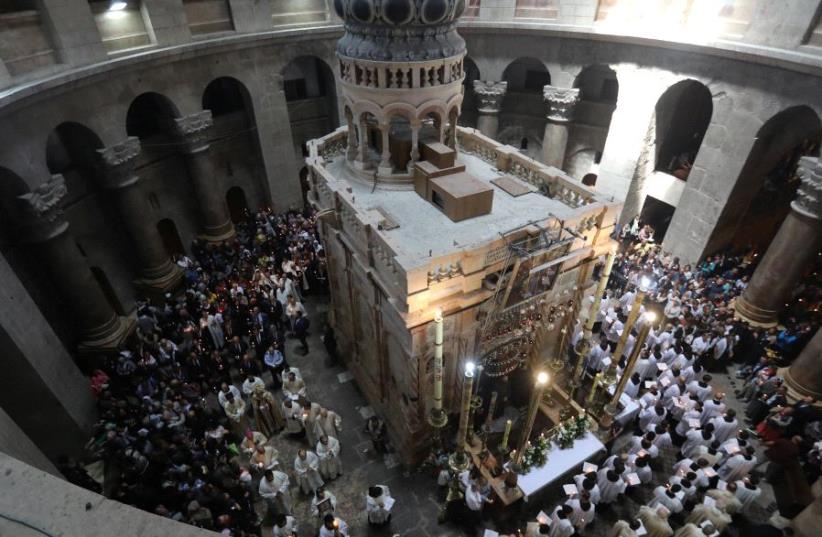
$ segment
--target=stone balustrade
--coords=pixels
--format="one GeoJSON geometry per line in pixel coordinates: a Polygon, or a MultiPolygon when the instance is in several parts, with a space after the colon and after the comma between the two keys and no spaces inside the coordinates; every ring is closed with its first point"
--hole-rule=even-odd
{"type": "Polygon", "coordinates": [[[358,60],[343,57],[339,58],[341,80],[345,83],[356,86],[377,89],[397,89],[406,90],[426,88],[440,86],[462,81],[464,75],[463,66],[463,55],[452,58],[430,62],[409,62],[395,63],[358,60]]]}

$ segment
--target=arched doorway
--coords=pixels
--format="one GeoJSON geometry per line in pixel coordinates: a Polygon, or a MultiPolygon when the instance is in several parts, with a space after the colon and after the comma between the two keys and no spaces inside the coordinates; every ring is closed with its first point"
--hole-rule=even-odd
{"type": "Polygon", "coordinates": [[[707,87],[699,82],[690,79],[679,82],[668,88],[658,101],[655,108],[655,131],[656,135],[655,154],[655,169],[672,175],[681,180],[686,181],[701,145],[711,119],[713,108],[712,96],[707,87]]]}
{"type": "Polygon", "coordinates": [[[308,193],[311,187],[308,177],[309,169],[304,165],[299,172],[299,176],[301,188],[303,203],[304,208],[309,206],[308,197],[308,193]]]}
{"type": "Polygon", "coordinates": [[[219,77],[210,82],[206,87],[202,96],[202,108],[212,112],[214,137],[211,143],[211,153],[216,169],[223,171],[227,183],[241,181],[251,195],[252,206],[257,206],[255,200],[270,199],[261,148],[256,129],[256,121],[251,95],[243,83],[232,77],[219,77]]]}
{"type": "Polygon", "coordinates": [[[156,226],[162,240],[167,253],[173,259],[177,259],[180,255],[185,255],[186,251],[174,221],[170,219],[163,219],[158,222],[156,226]]]}
{"type": "Polygon", "coordinates": [[[291,61],[283,69],[281,73],[295,150],[295,154],[299,155],[303,144],[309,140],[326,135],[339,126],[335,77],[332,70],[325,61],[315,56],[302,56],[291,61]]]}
{"type": "Polygon", "coordinates": [[[574,87],[580,89],[580,100],[575,109],[574,121],[567,147],[563,168],[570,175],[575,178],[581,178],[589,174],[598,174],[600,162],[609,131],[612,115],[616,108],[619,86],[616,73],[607,65],[591,65],[582,70],[574,82],[574,87]]]}
{"type": "Polygon", "coordinates": [[[764,253],[789,211],[791,202],[795,199],[799,181],[797,170],[800,158],[807,155],[817,156],[822,138],[822,122],[813,109],[807,106],[795,106],[782,111],[770,118],[758,131],[753,145],[706,248],[706,252],[715,252],[727,247],[738,248],[754,247],[759,253],[764,253]]]}
{"type": "Polygon", "coordinates": [[[507,66],[502,75],[502,80],[508,83],[507,91],[501,105],[498,140],[521,148],[522,137],[527,137],[527,156],[541,160],[542,148],[542,136],[546,120],[546,106],[543,96],[543,87],[551,83],[551,76],[545,65],[539,60],[529,57],[523,57],[515,60],[507,66]],[[507,133],[508,137],[503,141],[503,133],[507,133]]]}
{"type": "Polygon", "coordinates": [[[242,188],[235,186],[227,191],[225,196],[232,222],[236,224],[247,220],[249,211],[245,193],[242,188]]]}
{"type": "Polygon", "coordinates": [[[465,57],[463,61],[463,70],[464,74],[463,87],[463,98],[462,111],[459,122],[463,126],[475,128],[477,124],[478,110],[478,100],[474,92],[474,81],[480,80],[481,74],[475,62],[470,57],[465,57]]]}

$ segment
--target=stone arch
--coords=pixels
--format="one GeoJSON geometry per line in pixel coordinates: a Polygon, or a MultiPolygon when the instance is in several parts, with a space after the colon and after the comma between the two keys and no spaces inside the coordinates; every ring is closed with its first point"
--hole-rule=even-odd
{"type": "Polygon", "coordinates": [[[317,55],[302,55],[291,59],[280,71],[295,151],[299,155],[301,146],[309,140],[319,138],[336,129],[340,124],[337,100],[336,82],[334,72],[327,62],[317,55]],[[312,121],[307,121],[306,110],[312,110],[312,121]]]}
{"type": "Polygon", "coordinates": [[[475,61],[467,56],[464,58],[463,69],[464,74],[463,85],[463,114],[461,114],[461,124],[472,127],[476,126],[478,111],[478,100],[473,89],[473,84],[475,80],[481,80],[481,73],[475,61]]]}
{"type": "Polygon", "coordinates": [[[655,152],[655,169],[671,174],[680,179],[686,180],[697,155],[711,119],[713,111],[713,102],[710,90],[702,83],[692,79],[688,79],[677,82],[667,89],[658,100],[655,107],[655,131],[656,135],[655,152]]]}
{"type": "Polygon", "coordinates": [[[167,97],[157,92],[147,92],[138,96],[131,102],[126,115],[126,132],[128,136],[136,136],[142,140],[171,133],[173,119],[180,117],[179,108],[167,97]]]}
{"type": "Polygon", "coordinates": [[[98,158],[97,150],[103,148],[103,143],[94,131],[84,125],[74,122],[64,122],[55,127],[49,134],[46,142],[45,153],[46,164],[50,174],[62,174],[65,180],[68,193],[64,202],[69,204],[97,190],[98,158]]]}
{"type": "Polygon", "coordinates": [[[226,191],[225,197],[231,219],[233,223],[237,224],[246,220],[249,208],[248,203],[244,189],[239,186],[233,186],[226,191]]]}
{"type": "Polygon", "coordinates": [[[583,68],[574,80],[573,87],[580,89],[580,100],[575,109],[574,124],[568,143],[563,168],[569,175],[578,179],[588,174],[598,174],[600,161],[609,132],[612,115],[616,108],[619,86],[616,72],[607,65],[595,64],[583,68]]]}
{"type": "Polygon", "coordinates": [[[746,247],[751,245],[764,252],[790,209],[790,204],[795,198],[799,181],[797,170],[800,157],[808,155],[817,156],[822,138],[822,122],[818,114],[809,106],[799,105],[784,109],[767,120],[758,131],[750,151],[707,245],[705,251],[709,253],[728,247],[746,247]]]}
{"type": "Polygon", "coordinates": [[[214,119],[224,116],[243,112],[246,117],[251,113],[253,108],[249,92],[245,85],[234,77],[222,76],[211,81],[204,90],[201,101],[203,110],[210,110],[214,119]]]}
{"type": "Polygon", "coordinates": [[[508,93],[537,93],[541,95],[543,87],[551,83],[551,76],[547,67],[541,60],[531,57],[520,57],[511,62],[503,71],[502,80],[508,82],[508,93]]]}

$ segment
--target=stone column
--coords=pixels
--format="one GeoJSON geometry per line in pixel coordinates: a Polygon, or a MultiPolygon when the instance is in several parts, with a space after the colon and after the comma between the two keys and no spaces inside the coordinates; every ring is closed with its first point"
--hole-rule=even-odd
{"type": "Polygon", "coordinates": [[[104,188],[110,190],[126,228],[130,235],[140,263],[139,270],[141,278],[136,282],[139,286],[156,290],[161,294],[171,290],[178,285],[183,274],[181,269],[171,261],[160,236],[152,219],[140,178],[134,172],[134,167],[141,148],[137,137],[130,137],[121,143],[99,150],[101,169],[100,177],[104,188]]]}
{"type": "Polygon", "coordinates": [[[499,115],[502,101],[507,91],[507,87],[508,83],[504,81],[500,82],[486,81],[475,80],[473,89],[479,101],[478,108],[479,115],[477,125],[478,130],[484,135],[495,140],[498,133],[499,121],[499,115]]]}
{"type": "Polygon", "coordinates": [[[554,86],[546,85],[543,89],[543,96],[549,107],[543,139],[543,160],[545,164],[561,169],[563,165],[571,126],[576,106],[580,99],[580,90],[573,88],[559,88],[554,86]]]}
{"type": "Polygon", "coordinates": [[[818,400],[822,400],[822,328],[819,328],[800,354],[788,368],[780,371],[789,389],[789,395],[797,399],[807,396],[811,396],[818,400]]]}
{"type": "Polygon", "coordinates": [[[36,251],[58,289],[62,300],[71,311],[73,324],[77,327],[82,339],[79,349],[90,352],[116,350],[130,333],[133,326],[133,321],[119,317],[109,303],[77,246],[75,239],[68,230],[69,224],[63,217],[59,205],[67,190],[63,176],[57,173],[31,193],[19,196],[28,215],[28,220],[22,223],[24,240],[35,245],[36,251]]]}
{"type": "Polygon", "coordinates": [[[743,319],[754,324],[768,327],[777,325],[777,317],[790,293],[805,269],[822,248],[822,158],[801,157],[799,168],[801,180],[796,199],[791,203],[791,210],[771,243],[743,293],[735,302],[736,314],[743,319]]]}
{"type": "Polygon", "coordinates": [[[415,121],[410,124],[411,130],[411,146],[410,159],[408,165],[408,171],[413,174],[414,166],[419,159],[420,155],[418,146],[419,144],[419,132],[421,128],[421,121],[415,121]]]}
{"type": "Polygon", "coordinates": [[[382,139],[381,158],[378,170],[379,174],[384,175],[390,175],[393,171],[393,165],[391,161],[390,143],[389,136],[391,127],[390,123],[380,125],[381,141],[382,139]]]}
{"type": "Polygon", "coordinates": [[[219,177],[215,177],[213,164],[210,159],[210,147],[207,137],[213,122],[212,115],[208,109],[174,120],[174,127],[179,138],[185,143],[186,161],[202,216],[203,238],[208,241],[217,242],[225,241],[235,235],[219,177]]]}

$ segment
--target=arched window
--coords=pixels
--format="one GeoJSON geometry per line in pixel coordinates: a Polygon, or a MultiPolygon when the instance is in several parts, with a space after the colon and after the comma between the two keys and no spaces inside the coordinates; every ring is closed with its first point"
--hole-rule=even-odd
{"type": "Polygon", "coordinates": [[[705,85],[693,80],[684,80],[670,87],[660,98],[655,106],[656,122],[656,162],[655,169],[671,174],[682,180],[686,180],[694,163],[712,116],[713,106],[711,93],[705,85]]]}

